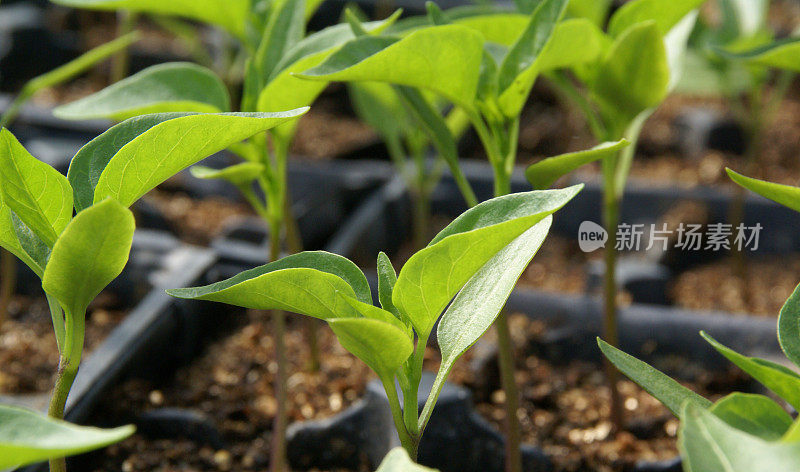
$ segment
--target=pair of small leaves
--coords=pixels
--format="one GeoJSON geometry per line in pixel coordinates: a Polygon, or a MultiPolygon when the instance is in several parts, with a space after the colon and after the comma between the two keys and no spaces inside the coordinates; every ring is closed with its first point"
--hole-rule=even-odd
{"type": "Polygon", "coordinates": [[[365,277],[353,263],[342,257],[323,252],[303,252],[242,273],[230,279],[203,287],[168,290],[175,297],[223,302],[254,309],[281,309],[327,320],[343,341],[344,345],[382,376],[391,375],[413,351],[410,324],[421,339],[427,339],[435,322],[447,304],[456,296],[445,317],[445,326],[462,328],[468,326],[466,331],[447,329],[440,342],[453,361],[491,325],[519,275],[544,239],[550,223],[543,220],[567,203],[581,188],[577,186],[561,190],[539,191],[509,195],[484,202],[464,213],[436,236],[429,246],[412,256],[397,277],[385,255],[379,257],[379,292],[382,308],[371,307],[372,300],[365,277]]]}
{"type": "Polygon", "coordinates": [[[180,16],[221,26],[239,38],[245,38],[246,27],[250,13],[250,0],[206,0],[202,2],[195,0],[53,0],[54,3],[70,7],[105,11],[126,10],[161,15],[169,15],[180,16]]]}
{"type": "Polygon", "coordinates": [[[130,426],[104,430],[90,427],[80,427],[27,410],[10,406],[0,405],[0,470],[11,469],[51,459],[74,455],[101,448],[120,441],[133,434],[134,428],[130,426]]]}

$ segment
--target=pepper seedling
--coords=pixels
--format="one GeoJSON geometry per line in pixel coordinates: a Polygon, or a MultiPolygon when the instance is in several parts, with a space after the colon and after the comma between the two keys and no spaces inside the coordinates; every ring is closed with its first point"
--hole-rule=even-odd
{"type": "MultiPolygon", "coordinates": [[[[600,44],[595,41],[597,28],[586,19],[578,19],[561,22],[568,2],[564,0],[545,0],[536,4],[524,15],[477,7],[444,12],[429,1],[427,19],[413,18],[399,23],[380,36],[362,35],[348,43],[317,66],[297,74],[301,77],[314,81],[381,82],[390,83],[421,126],[448,167],[468,206],[475,206],[477,199],[459,164],[457,145],[458,134],[442,114],[432,98],[450,103],[454,108],[449,117],[462,115],[477,133],[493,170],[495,197],[510,193],[510,179],[515,163],[521,111],[537,77],[542,72],[593,60],[600,51],[600,44]]],[[[509,470],[521,470],[516,387],[514,381],[510,338],[506,318],[502,314],[497,321],[501,377],[507,400],[507,446],[509,470]]],[[[350,21],[354,29],[358,29],[357,21],[350,21]]]]}
{"type": "MultiPolygon", "coordinates": [[[[742,471],[765,472],[779,470],[795,470],[800,464],[800,420],[792,418],[783,407],[766,395],[734,392],[713,403],[683,386],[656,369],[598,339],[599,346],[607,358],[620,370],[661,402],[681,419],[678,444],[684,460],[684,469],[691,472],[742,471]]],[[[784,365],[769,360],[745,356],[723,345],[702,331],[701,336],[726,358],[755,379],[797,411],[800,407],[800,375],[784,365]]],[[[800,367],[800,284],[790,296],[780,311],[777,330],[778,341],[787,358],[795,367],[800,367]]],[[[800,188],[772,183],[747,177],[726,169],[732,180],[743,187],[800,212],[800,188]]]]}
{"type": "Polygon", "coordinates": [[[181,298],[215,301],[253,309],[277,309],[290,311],[325,320],[344,347],[367,364],[383,383],[401,443],[412,459],[416,458],[418,445],[445,381],[455,362],[494,322],[519,277],[544,240],[554,213],[577,194],[581,185],[559,190],[537,191],[507,195],[483,202],[462,214],[436,236],[429,245],[412,256],[397,275],[385,253],[378,256],[378,288],[380,308],[374,306],[368,280],[357,266],[344,257],[325,252],[302,252],[241,273],[229,279],[206,286],[168,290],[168,294],[181,298]],[[425,347],[438,319],[437,337],[442,355],[442,362],[422,412],[418,412],[417,399],[425,347]],[[403,407],[397,395],[396,382],[403,394],[403,407]]]}
{"type": "MultiPolygon", "coordinates": [[[[83,349],[85,312],[90,302],[120,273],[127,262],[134,231],[134,218],[128,207],[147,192],[179,171],[222,149],[301,115],[305,108],[284,113],[242,114],[156,114],[130,119],[111,128],[81,148],[72,160],[67,177],[30,154],[7,129],[0,130],[0,245],[23,261],[40,279],[49,304],[60,357],[58,374],[48,412],[51,417],[63,418],[67,398],[80,365],[83,349]]],[[[64,471],[64,460],[51,460],[51,471],[64,471]]]]}
{"type": "MultiPolygon", "coordinates": [[[[800,67],[800,38],[795,37],[776,40],[767,20],[770,2],[766,0],[737,1],[731,0],[719,0],[721,19],[714,27],[712,21],[705,21],[701,15],[687,56],[692,66],[678,85],[679,89],[690,93],[723,95],[731,106],[734,116],[744,129],[746,144],[742,154],[744,162],[743,171],[751,175],[763,151],[765,133],[774,123],[778,109],[800,67]]],[[[739,187],[730,205],[728,222],[735,228],[741,224],[743,218],[745,193],[743,188],[739,187]]],[[[742,280],[747,276],[747,265],[743,251],[733,249],[734,268],[742,280]]],[[[746,300],[752,297],[749,288],[745,285],[744,294],[746,300]]]]}
{"type": "MultiPolygon", "coordinates": [[[[603,200],[603,221],[609,236],[604,252],[605,271],[603,284],[604,312],[604,337],[613,345],[618,344],[616,295],[617,231],[619,211],[639,134],[644,123],[675,86],[682,75],[684,51],[697,16],[697,9],[705,0],[634,0],[624,4],[609,18],[606,32],[593,28],[600,50],[594,60],[570,68],[571,77],[566,69],[547,72],[550,82],[581,110],[596,141],[602,143],[627,139],[632,145],[620,148],[602,160],[603,200]]],[[[606,364],[607,382],[611,391],[611,420],[617,430],[622,428],[623,412],[616,383],[616,370],[606,364]]],[[[599,2],[591,7],[582,1],[576,4],[571,13],[587,16],[597,24],[603,24],[609,12],[610,2],[599,2]]],[[[585,156],[572,154],[540,163],[547,173],[579,163],[585,156]]],[[[536,175],[539,170],[535,165],[528,170],[528,177],[535,186],[552,183],[549,179],[539,180],[536,175]]]]}

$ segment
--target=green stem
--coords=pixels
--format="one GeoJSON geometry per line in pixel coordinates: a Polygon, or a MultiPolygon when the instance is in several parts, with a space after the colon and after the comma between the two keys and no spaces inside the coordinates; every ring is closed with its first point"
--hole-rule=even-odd
{"type": "Polygon", "coordinates": [[[520,447],[521,439],[521,429],[517,414],[519,407],[519,394],[515,378],[515,371],[513,349],[507,317],[501,312],[495,322],[498,338],[498,359],[500,370],[502,387],[505,393],[506,427],[506,472],[522,472],[522,460],[520,447]]]}
{"type": "Polygon", "coordinates": [[[400,406],[399,400],[393,378],[381,377],[381,381],[387,394],[388,399],[394,423],[400,439],[402,447],[406,450],[410,457],[415,461],[417,460],[418,445],[409,434],[404,423],[403,413],[400,406]]]}
{"type": "MultiPolygon", "coordinates": [[[[617,293],[616,281],[617,239],[616,227],[618,223],[619,201],[612,182],[604,182],[604,197],[603,220],[609,239],[605,246],[604,255],[605,269],[603,283],[604,298],[603,309],[603,334],[605,341],[614,346],[619,346],[616,297],[617,293]]],[[[623,425],[623,413],[620,393],[617,387],[619,372],[608,359],[604,358],[604,367],[606,378],[610,391],[610,418],[615,430],[620,431],[623,425]]]]}
{"type": "Polygon", "coordinates": [[[565,100],[563,101],[577,105],[580,110],[586,119],[592,133],[595,137],[607,135],[607,131],[602,121],[589,101],[577,89],[574,85],[564,73],[560,71],[555,71],[547,76],[565,100]]]}
{"type": "MultiPolygon", "coordinates": [[[[130,53],[129,48],[124,48],[114,55],[110,77],[111,83],[115,83],[123,79],[128,75],[130,66],[130,53]]],[[[136,25],[138,18],[138,14],[127,10],[121,10],[117,12],[118,24],[117,37],[121,37],[126,35],[133,31],[136,25]]]]}
{"type": "MultiPolygon", "coordinates": [[[[286,367],[285,326],[285,313],[280,310],[273,310],[272,315],[277,369],[274,388],[277,408],[273,424],[271,472],[284,472],[289,470],[286,455],[286,430],[288,422],[287,407],[286,380],[287,376],[286,367]]],[[[280,234],[281,226],[280,221],[272,220],[270,224],[270,262],[278,260],[280,253],[280,234]]]]}
{"type": "Polygon", "coordinates": [[[8,127],[17,117],[25,103],[34,95],[34,90],[26,85],[22,90],[15,98],[0,118],[0,128],[8,127]]]}

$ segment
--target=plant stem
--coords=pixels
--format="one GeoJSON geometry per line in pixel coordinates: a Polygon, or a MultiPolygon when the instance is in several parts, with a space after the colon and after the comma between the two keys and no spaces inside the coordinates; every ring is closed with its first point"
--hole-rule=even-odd
{"type": "MultiPolygon", "coordinates": [[[[271,472],[282,472],[289,471],[286,456],[286,446],[285,433],[288,421],[286,407],[287,400],[286,387],[286,356],[284,339],[285,335],[285,313],[280,310],[272,310],[277,370],[274,387],[277,407],[273,425],[272,448],[272,457],[270,468],[271,472]]],[[[280,234],[281,226],[280,221],[272,220],[270,224],[270,262],[278,260],[280,253],[280,234]]]]}
{"type": "Polygon", "coordinates": [[[425,189],[420,188],[410,193],[413,204],[413,245],[416,252],[425,247],[428,241],[428,236],[430,221],[430,204],[429,197],[425,189]]]}
{"type": "Polygon", "coordinates": [[[12,254],[5,249],[0,249],[0,327],[8,318],[8,306],[15,290],[16,282],[16,261],[12,254]]]}
{"type": "Polygon", "coordinates": [[[513,348],[507,317],[502,311],[495,321],[495,325],[498,337],[498,359],[501,377],[501,383],[506,397],[505,401],[506,419],[506,464],[505,471],[510,472],[522,472],[522,460],[520,447],[521,437],[520,426],[517,416],[517,412],[519,408],[519,395],[516,383],[513,348]]]}
{"type": "MultiPolygon", "coordinates": [[[[130,67],[130,49],[126,47],[114,55],[110,77],[110,82],[115,83],[123,79],[128,75],[130,67]]],[[[133,31],[138,19],[138,14],[127,10],[119,10],[117,14],[118,23],[117,28],[117,37],[121,37],[133,31]]]]}
{"type": "MultiPolygon", "coordinates": [[[[603,218],[605,227],[608,233],[608,239],[604,251],[604,259],[605,267],[603,283],[604,296],[603,311],[603,335],[605,340],[614,347],[619,345],[616,298],[617,290],[616,284],[617,236],[616,227],[618,223],[619,199],[611,182],[605,181],[604,186],[604,197],[603,218]]],[[[604,357],[604,368],[607,382],[610,392],[610,419],[615,430],[619,431],[623,425],[623,414],[620,393],[617,387],[619,373],[610,361],[604,357]]]]}
{"type": "Polygon", "coordinates": [[[395,385],[393,378],[388,378],[382,377],[381,381],[387,394],[388,399],[394,423],[400,439],[401,444],[408,453],[412,460],[416,461],[418,450],[418,444],[409,434],[406,428],[395,385]]]}
{"type": "MultiPolygon", "coordinates": [[[[49,416],[57,419],[64,419],[64,412],[66,403],[70,390],[78,371],[78,365],[74,365],[62,354],[59,362],[58,375],[49,406],[48,413],[49,416]]],[[[59,458],[49,460],[50,472],[66,472],[66,463],[65,458],[59,458]]]]}

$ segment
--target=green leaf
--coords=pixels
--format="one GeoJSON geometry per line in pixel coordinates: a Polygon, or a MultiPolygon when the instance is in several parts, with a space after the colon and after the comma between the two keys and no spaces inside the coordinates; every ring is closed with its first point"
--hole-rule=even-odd
{"type": "Polygon", "coordinates": [[[466,17],[453,20],[453,23],[473,29],[481,33],[486,41],[503,45],[510,46],[516,42],[529,24],[530,22],[530,15],[525,15],[517,13],[500,12],[490,14],[466,16],[466,17]]]}
{"type": "Polygon", "coordinates": [[[568,19],[560,22],[556,27],[551,40],[540,55],[536,67],[541,72],[563,68],[571,67],[596,60],[611,44],[610,39],[596,26],[585,19],[568,19]]]}
{"type": "Polygon", "coordinates": [[[588,150],[569,153],[544,159],[528,167],[526,171],[526,177],[535,189],[544,189],[548,188],[558,179],[584,165],[613,155],[623,148],[629,145],[629,141],[623,139],[616,142],[609,142],[603,143],[588,150]]]}
{"type": "Polygon", "coordinates": [[[99,202],[110,196],[127,206],[164,181],[185,168],[233,144],[299,116],[306,112],[308,108],[276,113],[248,113],[192,114],[164,121],[144,131],[122,147],[109,161],[100,175],[94,190],[94,202],[99,202]]]}
{"type": "Polygon", "coordinates": [[[791,209],[800,212],[800,188],[791,186],[783,185],[747,177],[736,172],[726,167],[727,174],[735,183],[764,197],[774,201],[791,209]]]}
{"type": "Polygon", "coordinates": [[[534,11],[526,28],[522,34],[511,47],[500,66],[498,72],[498,89],[500,93],[500,106],[508,116],[517,116],[522,103],[526,100],[540,69],[535,68],[536,60],[551,40],[557,24],[565,13],[568,0],[542,0],[534,11]]]}
{"type": "Polygon", "coordinates": [[[778,337],[782,350],[791,361],[800,367],[800,285],[798,285],[783,306],[780,312],[778,320],[778,337]]]}
{"type": "Polygon", "coordinates": [[[598,67],[596,75],[590,84],[591,90],[604,114],[619,127],[625,127],[642,112],[659,104],[667,94],[670,78],[670,74],[664,42],[655,22],[640,23],[626,30],[614,43],[598,67]]]}
{"type": "Polygon", "coordinates": [[[57,299],[69,314],[82,317],[91,301],[110,283],[121,273],[128,260],[135,226],[134,218],[129,209],[110,199],[93,206],[77,215],[69,224],[54,246],[42,279],[42,286],[47,293],[57,299]]]}
{"type": "Polygon", "coordinates": [[[769,6],[769,0],[720,0],[721,9],[729,14],[733,17],[726,19],[732,21],[736,25],[732,25],[737,37],[748,37],[756,34],[765,28],[769,6]]]}
{"type": "Polygon", "coordinates": [[[442,361],[434,385],[434,391],[438,394],[438,386],[443,384],[457,359],[483,335],[494,322],[506,302],[518,279],[545,240],[552,222],[552,216],[549,216],[523,233],[491,258],[461,289],[442,317],[437,330],[437,338],[441,351],[442,361]]]}
{"type": "Polygon", "coordinates": [[[721,344],[705,333],[701,332],[702,336],[722,355],[754,378],[759,382],[782,398],[796,409],[800,408],[800,375],[788,368],[767,360],[741,355],[721,344]]]}
{"type": "Polygon", "coordinates": [[[78,119],[107,118],[118,121],[145,114],[171,112],[192,112],[209,113],[230,111],[230,101],[227,89],[220,79],[209,69],[194,64],[177,62],[156,65],[148,68],[130,77],[124,79],[92,95],[54,109],[54,115],[66,119],[78,119]]]}
{"type": "Polygon", "coordinates": [[[358,267],[344,257],[321,251],[309,251],[292,255],[271,263],[241,273],[229,279],[202,287],[173,289],[166,292],[178,298],[209,300],[254,309],[279,309],[322,319],[328,319],[353,315],[352,307],[338,294],[352,296],[363,303],[372,304],[371,292],[366,278],[358,267]]]}
{"type": "Polygon", "coordinates": [[[242,162],[225,168],[220,170],[197,165],[190,168],[190,172],[194,177],[202,179],[218,179],[225,180],[237,186],[242,186],[249,185],[263,173],[265,168],[263,164],[256,162],[242,162]]]}
{"type": "Polygon", "coordinates": [[[413,331],[397,317],[393,314],[386,310],[367,303],[362,302],[352,297],[340,293],[339,296],[343,298],[355,311],[358,314],[365,318],[378,320],[392,325],[406,333],[408,337],[413,338],[413,331]]]}
{"type": "Polygon", "coordinates": [[[378,291],[379,301],[384,310],[389,311],[398,318],[402,318],[400,312],[394,305],[392,301],[392,294],[397,280],[397,276],[393,266],[387,255],[383,252],[380,252],[377,259],[378,291]]]}
{"type": "Polygon", "coordinates": [[[716,416],[735,428],[768,441],[776,441],[782,438],[792,425],[793,419],[783,408],[770,398],[763,395],[734,392],[717,401],[710,410],[716,416]]]}
{"type": "MultiPolygon", "coordinates": [[[[272,3],[270,17],[262,36],[259,46],[253,59],[253,64],[259,72],[259,76],[265,79],[270,76],[288,50],[300,41],[305,33],[305,0],[277,0],[272,3]]],[[[259,84],[259,88],[263,88],[263,84],[259,84]]]]}
{"type": "Polygon", "coordinates": [[[710,408],[712,403],[646,363],[614,347],[598,338],[598,344],[605,357],[623,373],[666,406],[674,414],[680,418],[682,404],[689,402],[702,408],[710,408]]]}
{"type": "Polygon", "coordinates": [[[136,429],[132,426],[128,426],[103,430],[98,428],[77,426],[24,409],[4,405],[0,405],[0,470],[11,469],[51,459],[74,455],[102,448],[131,436],[136,429]]]}
{"type": "MultiPolygon", "coordinates": [[[[347,24],[330,27],[309,36],[292,48],[275,68],[265,87],[260,91],[256,106],[259,111],[275,111],[291,109],[310,105],[327,86],[327,82],[306,80],[298,78],[294,74],[319,65],[339,47],[355,37],[347,24]]],[[[399,15],[399,11],[384,21],[366,23],[362,24],[371,34],[382,31],[393,23],[399,15]]],[[[272,131],[288,139],[293,133],[298,120],[292,120],[276,128],[272,131]]]]}
{"type": "Polygon", "coordinates": [[[435,470],[417,464],[412,461],[403,447],[396,447],[387,454],[379,466],[376,472],[435,472],[435,470]]]}
{"type": "Polygon", "coordinates": [[[410,121],[402,102],[396,91],[388,84],[376,82],[349,83],[348,90],[351,101],[356,113],[361,120],[376,130],[385,140],[400,139],[404,131],[410,127],[410,121]]]}
{"type": "Polygon", "coordinates": [[[394,373],[410,356],[414,348],[412,340],[405,331],[394,325],[377,319],[361,318],[338,318],[327,320],[342,346],[364,362],[383,379],[392,378],[394,373]]]}
{"type": "Polygon", "coordinates": [[[221,26],[239,38],[244,38],[250,10],[250,0],[206,0],[201,2],[196,0],[52,0],[54,3],[75,8],[110,11],[119,10],[127,10],[159,15],[168,15],[179,16],[221,26]]]}
{"type": "Polygon", "coordinates": [[[462,106],[471,107],[476,94],[483,49],[483,40],[480,34],[472,29],[457,25],[444,25],[420,29],[400,39],[387,37],[363,36],[349,42],[319,65],[304,72],[300,76],[309,79],[331,81],[374,81],[385,82],[430,90],[439,94],[462,106]]]}
{"type": "Polygon", "coordinates": [[[30,255],[24,248],[15,229],[15,222],[10,209],[0,200],[0,247],[2,247],[24,262],[37,276],[42,277],[45,262],[40,260],[30,255]]]}
{"type": "Polygon", "coordinates": [[[490,260],[521,234],[563,206],[579,192],[582,186],[574,186],[567,189],[518,193],[492,199],[477,205],[461,215],[437,235],[428,246],[412,256],[401,270],[391,298],[395,306],[409,317],[420,338],[426,338],[443,309],[472,277],[490,260]]]}
{"type": "Polygon", "coordinates": [[[658,30],[662,36],[667,34],[677,23],[693,10],[699,7],[705,0],[635,0],[628,2],[616,11],[609,21],[608,31],[611,36],[618,37],[631,27],[646,22],[654,21],[658,30]]]}
{"type": "Polygon", "coordinates": [[[605,22],[613,0],[570,0],[568,8],[568,15],[572,17],[584,18],[590,20],[595,26],[602,26],[605,22]]]}
{"type": "Polygon", "coordinates": [[[0,132],[0,193],[4,202],[48,247],[52,247],[58,236],[64,229],[72,217],[72,191],[66,178],[50,166],[32,156],[7,129],[3,128],[0,132]]]}
{"type": "Polygon", "coordinates": [[[769,472],[794,470],[800,462],[800,443],[769,442],[734,428],[710,412],[687,402],[683,411],[678,444],[684,460],[684,472],[769,472]]]}
{"type": "Polygon", "coordinates": [[[765,66],[789,71],[800,72],[800,38],[789,38],[773,42],[767,45],[744,51],[731,52],[720,50],[716,51],[725,58],[746,62],[752,64],[765,66]]]}

